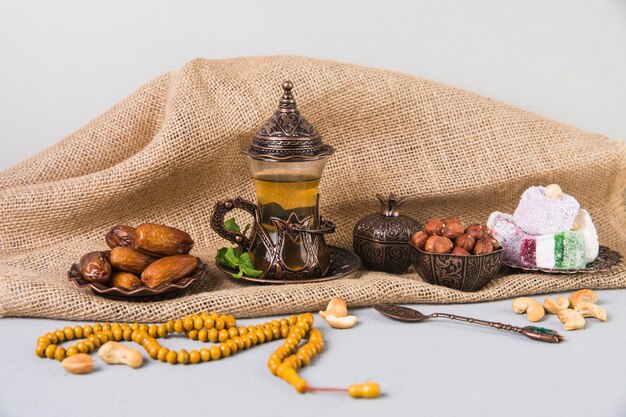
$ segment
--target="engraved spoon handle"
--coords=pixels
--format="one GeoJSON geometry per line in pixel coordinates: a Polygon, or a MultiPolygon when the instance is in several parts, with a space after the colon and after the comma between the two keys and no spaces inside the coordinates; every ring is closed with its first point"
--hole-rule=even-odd
{"type": "Polygon", "coordinates": [[[482,325],[498,329],[520,333],[534,340],[536,340],[551,343],[558,343],[564,340],[564,337],[557,332],[552,330],[533,326],[520,327],[498,322],[488,321],[467,317],[444,313],[433,313],[427,316],[430,318],[443,318],[460,321],[472,324],[482,325]]]}

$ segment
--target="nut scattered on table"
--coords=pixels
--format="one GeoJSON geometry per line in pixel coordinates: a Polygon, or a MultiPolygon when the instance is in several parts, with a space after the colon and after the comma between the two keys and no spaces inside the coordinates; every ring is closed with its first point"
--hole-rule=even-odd
{"type": "Polygon", "coordinates": [[[75,374],[85,374],[89,373],[93,370],[94,366],[94,362],[92,357],[88,354],[84,353],[78,353],[74,355],[66,358],[62,361],[62,365],[66,371],[75,374]]]}
{"type": "Polygon", "coordinates": [[[585,301],[580,301],[575,308],[576,311],[580,313],[583,317],[588,318],[595,318],[604,322],[607,321],[607,314],[605,310],[601,307],[593,303],[585,301]]]}
{"type": "Polygon", "coordinates": [[[569,308],[559,311],[558,316],[559,320],[564,324],[564,329],[568,331],[582,329],[585,325],[585,320],[582,315],[582,314],[575,310],[569,308]]]}
{"type": "Polygon", "coordinates": [[[99,348],[98,354],[101,359],[108,364],[123,364],[133,368],[139,368],[143,362],[143,356],[138,350],[114,341],[109,341],[99,348]]]}
{"type": "Polygon", "coordinates": [[[512,308],[515,313],[520,314],[526,313],[529,321],[534,322],[538,322],[544,317],[545,313],[544,307],[540,303],[529,297],[520,297],[513,300],[512,304],[512,308]]]}
{"type": "Polygon", "coordinates": [[[583,289],[577,291],[570,295],[569,300],[571,307],[575,309],[580,302],[584,302],[597,303],[597,296],[595,292],[589,289],[583,289]]]}
{"type": "Polygon", "coordinates": [[[551,298],[545,298],[543,305],[546,312],[552,314],[558,314],[562,310],[569,308],[570,303],[568,299],[563,296],[556,297],[556,301],[551,298]]]}
{"type": "Polygon", "coordinates": [[[350,315],[342,317],[337,317],[333,315],[327,315],[325,318],[326,322],[332,327],[338,329],[345,329],[353,327],[357,321],[357,317],[353,315],[350,315]]]}
{"type": "Polygon", "coordinates": [[[337,317],[344,317],[348,315],[347,305],[345,301],[341,298],[337,297],[333,297],[328,304],[325,311],[319,311],[319,315],[323,318],[325,318],[330,315],[337,317]]]}

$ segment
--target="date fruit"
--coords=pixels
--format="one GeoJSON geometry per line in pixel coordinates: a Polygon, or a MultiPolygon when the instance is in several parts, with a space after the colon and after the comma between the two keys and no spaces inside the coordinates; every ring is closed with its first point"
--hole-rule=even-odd
{"type": "Polygon", "coordinates": [[[141,274],[150,264],[156,260],[155,258],[137,251],[134,249],[127,247],[116,247],[111,250],[110,257],[110,263],[115,269],[136,274],[141,274]]]}
{"type": "Polygon", "coordinates": [[[105,240],[107,244],[110,248],[121,247],[134,247],[135,232],[135,228],[130,226],[122,225],[116,225],[111,228],[109,232],[105,236],[105,240]]]}
{"type": "Polygon", "coordinates": [[[121,288],[130,291],[138,288],[142,286],[142,282],[137,276],[132,273],[126,272],[118,272],[114,273],[111,279],[110,286],[115,287],[121,288]]]}
{"type": "Polygon", "coordinates": [[[168,256],[186,254],[190,251],[194,243],[189,234],[181,230],[172,227],[156,224],[147,223],[136,226],[135,233],[135,249],[145,254],[157,256],[168,256]]]}
{"type": "Polygon", "coordinates": [[[188,255],[177,255],[166,257],[159,259],[148,266],[141,275],[141,281],[147,286],[151,288],[155,288],[164,283],[169,282],[174,282],[192,273],[197,268],[197,260],[194,256],[188,255]]]}
{"type": "Polygon", "coordinates": [[[103,252],[97,251],[88,253],[82,256],[78,264],[81,275],[87,280],[91,282],[106,284],[111,279],[112,267],[110,263],[103,252]]]}

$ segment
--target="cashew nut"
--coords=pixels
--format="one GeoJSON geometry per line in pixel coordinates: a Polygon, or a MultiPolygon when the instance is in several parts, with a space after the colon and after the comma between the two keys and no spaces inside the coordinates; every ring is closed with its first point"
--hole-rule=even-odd
{"type": "Polygon", "coordinates": [[[551,314],[557,314],[561,311],[569,307],[570,303],[567,298],[563,296],[558,296],[555,301],[550,298],[546,298],[543,304],[545,311],[551,314]]]}
{"type": "Polygon", "coordinates": [[[319,311],[319,315],[323,318],[327,318],[328,315],[332,315],[336,317],[344,317],[348,315],[347,305],[345,301],[341,298],[333,297],[328,304],[325,311],[319,311]]]}
{"type": "Polygon", "coordinates": [[[564,329],[569,331],[570,330],[575,330],[583,328],[585,325],[585,320],[580,312],[569,308],[559,311],[558,316],[559,320],[564,324],[564,329]]]}
{"type": "Polygon", "coordinates": [[[109,341],[100,348],[98,352],[100,359],[101,359],[108,364],[124,364],[133,368],[137,368],[141,366],[143,362],[143,357],[139,351],[133,348],[124,345],[114,341],[109,341]]]}
{"type": "Polygon", "coordinates": [[[83,353],[79,353],[72,356],[66,358],[62,361],[62,365],[66,371],[75,374],[85,374],[89,373],[93,370],[94,364],[93,358],[89,354],[83,353]]]}
{"type": "Polygon", "coordinates": [[[526,312],[528,320],[532,322],[536,322],[540,320],[544,317],[545,313],[544,307],[540,303],[529,297],[521,297],[513,300],[512,304],[512,308],[515,313],[520,314],[526,312]]]}
{"type": "Polygon", "coordinates": [[[597,296],[595,292],[589,289],[583,289],[573,293],[569,298],[570,306],[575,309],[580,302],[585,302],[596,303],[597,300],[597,296]]]}
{"type": "Polygon", "coordinates": [[[326,322],[332,327],[338,329],[346,329],[351,327],[355,325],[357,321],[357,317],[352,315],[348,316],[341,317],[337,317],[331,314],[330,314],[325,317],[326,322]]]}
{"type": "Polygon", "coordinates": [[[582,301],[578,303],[575,309],[578,312],[584,317],[590,317],[598,319],[602,321],[607,321],[607,313],[603,308],[590,302],[582,301]]]}

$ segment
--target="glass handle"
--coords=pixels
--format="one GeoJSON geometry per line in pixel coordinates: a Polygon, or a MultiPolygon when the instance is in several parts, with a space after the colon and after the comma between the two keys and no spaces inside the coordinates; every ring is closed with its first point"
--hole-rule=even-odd
{"type": "Polygon", "coordinates": [[[251,242],[244,234],[227,229],[224,224],[224,218],[227,213],[236,208],[241,209],[251,214],[254,218],[254,224],[252,232],[254,235],[256,227],[257,207],[254,203],[239,197],[237,197],[231,200],[219,201],[215,204],[213,213],[211,217],[211,226],[215,232],[223,238],[235,243],[241,247],[242,251],[246,252],[249,250],[251,242]]]}

